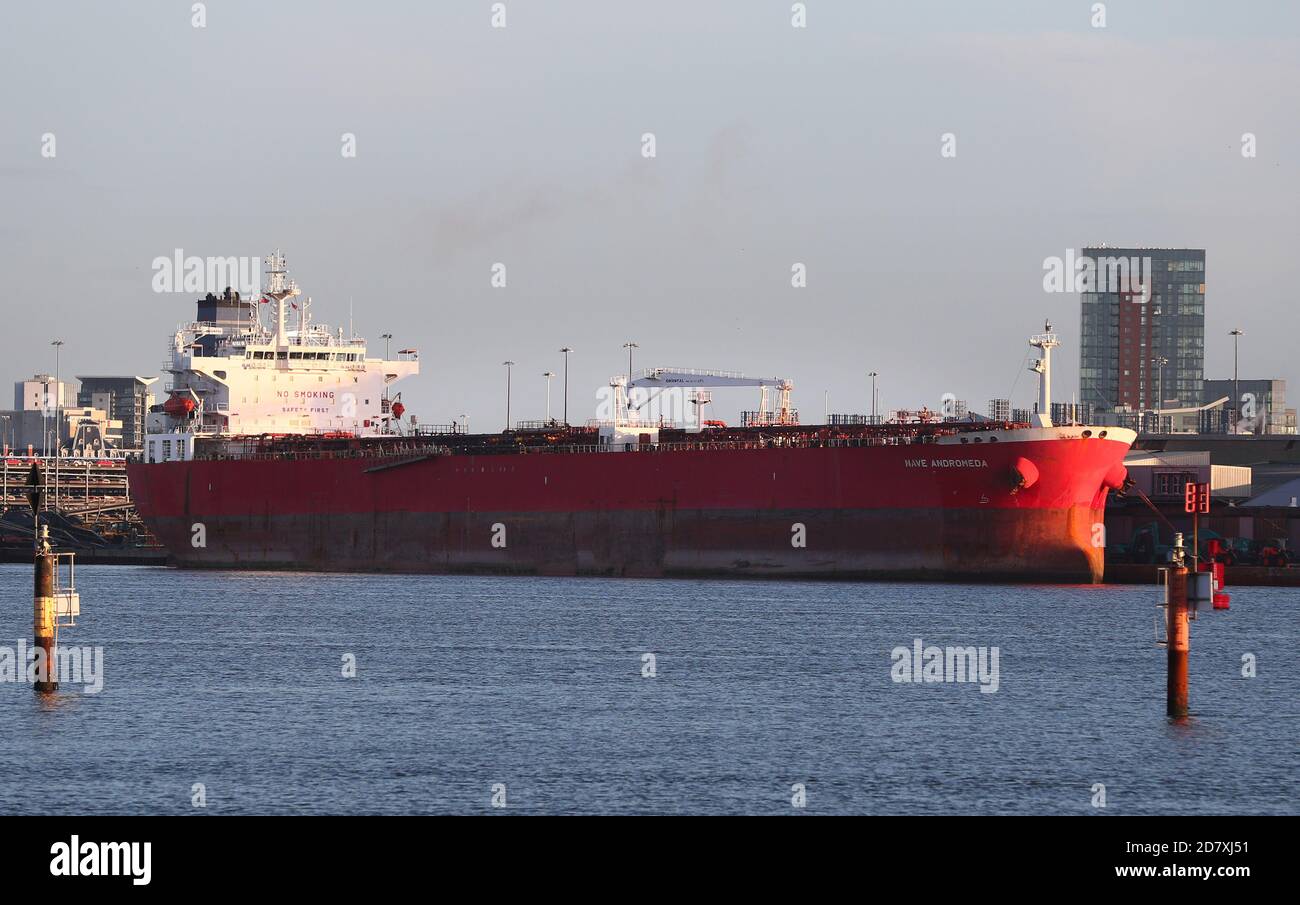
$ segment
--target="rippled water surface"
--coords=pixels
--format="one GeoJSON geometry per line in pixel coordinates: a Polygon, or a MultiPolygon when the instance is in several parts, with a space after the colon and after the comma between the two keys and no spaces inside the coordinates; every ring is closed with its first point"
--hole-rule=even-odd
{"type": "MultiPolygon", "coordinates": [[[[29,813],[34,788],[52,813],[192,813],[193,787],[202,782],[209,813],[492,811],[492,786],[503,784],[507,809],[525,812],[790,812],[794,784],[806,788],[807,811],[826,813],[1096,813],[1094,784],[1105,784],[1106,813],[1297,813],[1300,687],[1296,648],[1300,590],[1235,587],[1230,612],[1203,612],[1192,631],[1191,721],[1175,726],[1164,717],[1164,652],[1153,644],[1154,587],[1033,587],[184,572],[148,567],[83,567],[77,571],[84,615],[59,643],[103,648],[104,688],[96,695],[70,684],[45,701],[23,683],[0,682],[0,814],[29,813]],[[977,683],[901,684],[891,678],[891,650],[924,644],[998,647],[998,691],[982,694],[977,683]],[[1241,676],[1246,653],[1257,658],[1257,678],[1241,676]],[[355,655],[356,677],[341,675],[347,654],[355,655]],[[643,677],[646,653],[654,653],[655,677],[643,677]]],[[[0,565],[0,647],[31,635],[31,568],[0,565]]]]}

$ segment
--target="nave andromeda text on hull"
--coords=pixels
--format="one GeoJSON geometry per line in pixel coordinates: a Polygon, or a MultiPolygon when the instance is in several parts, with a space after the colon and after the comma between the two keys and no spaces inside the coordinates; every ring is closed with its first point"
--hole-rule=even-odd
{"type": "Polygon", "coordinates": [[[924,409],[887,423],[802,425],[790,406],[790,381],[749,379],[731,372],[655,368],[610,380],[612,418],[577,426],[548,420],[493,434],[470,434],[460,425],[418,425],[389,387],[420,370],[416,350],[402,349],[396,359],[369,357],[365,341],[315,324],[279,253],[267,258],[266,290],[253,300],[231,292],[198,300],[198,319],[175,332],[167,400],[153,412],[143,460],[127,466],[134,499],[141,516],[182,567],[523,574],[1090,582],[1102,578],[1104,548],[1099,540],[1107,495],[1126,486],[1124,458],[1136,435],[1125,428],[1051,424],[1051,350],[1058,342],[1050,330],[1029,340],[1038,349],[1039,408],[1033,423],[940,420],[924,409]],[[641,418],[628,401],[629,388],[689,392],[697,415],[686,425],[641,418]],[[737,427],[703,419],[709,386],[760,386],[763,402],[737,427]]]}

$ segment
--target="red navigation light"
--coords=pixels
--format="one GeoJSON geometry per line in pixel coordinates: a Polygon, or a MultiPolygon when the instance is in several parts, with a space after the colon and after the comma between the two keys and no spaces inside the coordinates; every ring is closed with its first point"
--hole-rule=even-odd
{"type": "Polygon", "coordinates": [[[1195,513],[1208,514],[1210,510],[1210,486],[1209,482],[1201,483],[1186,482],[1185,487],[1184,506],[1185,512],[1190,514],[1195,513]]]}

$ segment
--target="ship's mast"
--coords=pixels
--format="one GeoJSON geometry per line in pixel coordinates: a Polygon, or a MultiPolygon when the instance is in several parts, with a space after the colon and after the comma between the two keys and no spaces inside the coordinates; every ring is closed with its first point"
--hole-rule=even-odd
{"type": "Polygon", "coordinates": [[[276,306],[276,320],[275,343],[278,347],[287,346],[286,311],[286,301],[290,298],[298,296],[300,291],[295,281],[288,279],[284,256],[277,250],[264,259],[265,266],[266,288],[263,294],[273,300],[276,306]]]}
{"type": "Polygon", "coordinates": [[[1045,322],[1045,332],[1030,337],[1029,344],[1042,351],[1042,358],[1031,365],[1030,369],[1039,375],[1039,396],[1038,411],[1035,416],[1035,424],[1040,427],[1053,427],[1050,415],[1051,397],[1051,349],[1059,345],[1058,337],[1052,331],[1050,320],[1045,322]]]}

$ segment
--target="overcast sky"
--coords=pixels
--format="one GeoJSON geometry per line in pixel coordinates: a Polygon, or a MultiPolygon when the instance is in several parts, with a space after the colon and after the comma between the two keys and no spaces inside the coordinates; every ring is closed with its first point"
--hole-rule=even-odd
{"type": "MultiPolygon", "coordinates": [[[[1207,249],[1207,377],[1231,375],[1231,327],[1244,328],[1242,376],[1295,380],[1300,74],[1297,3],[1107,2],[1105,28],[1093,28],[1093,2],[807,2],[807,28],[792,28],[789,0],[587,2],[506,0],[506,28],[491,27],[492,2],[211,2],[203,29],[192,26],[191,2],[10,2],[0,12],[0,262],[5,281],[4,384],[54,366],[50,340],[63,339],[63,373],[158,373],[171,330],[195,313],[190,296],[153,293],[151,261],[162,254],[261,256],[279,246],[321,321],[344,323],[353,297],[357,332],[421,348],[423,375],[402,385],[409,407],[428,423],[469,413],[472,428],[497,428],[504,417],[504,359],[515,360],[514,417],[542,417],[545,370],[561,370],[560,346],[571,347],[571,421],[593,414],[596,388],[627,366],[622,342],[639,342],[637,363],[721,368],[793,378],[805,420],[820,420],[826,390],[837,413],[869,408],[866,372],[877,369],[887,407],[931,405],[951,391],[981,412],[990,396],[1032,397],[1024,340],[1050,316],[1062,334],[1056,398],[1077,389],[1079,298],[1043,292],[1043,259],[1095,242],[1207,249]],[[494,262],[506,264],[507,288],[489,285],[494,262]],[[807,265],[807,288],[791,287],[793,263],[807,265]],[[955,134],[956,157],[941,156],[942,134],[955,134]],[[343,133],[356,135],[356,157],[341,155],[343,133]],[[641,156],[645,132],[655,133],[656,157],[641,156]],[[43,134],[55,135],[55,157],[42,157],[43,134]],[[1256,157],[1241,154],[1246,132],[1255,135],[1256,157]]],[[[748,390],[715,394],[720,417],[754,405],[748,390]]]]}

